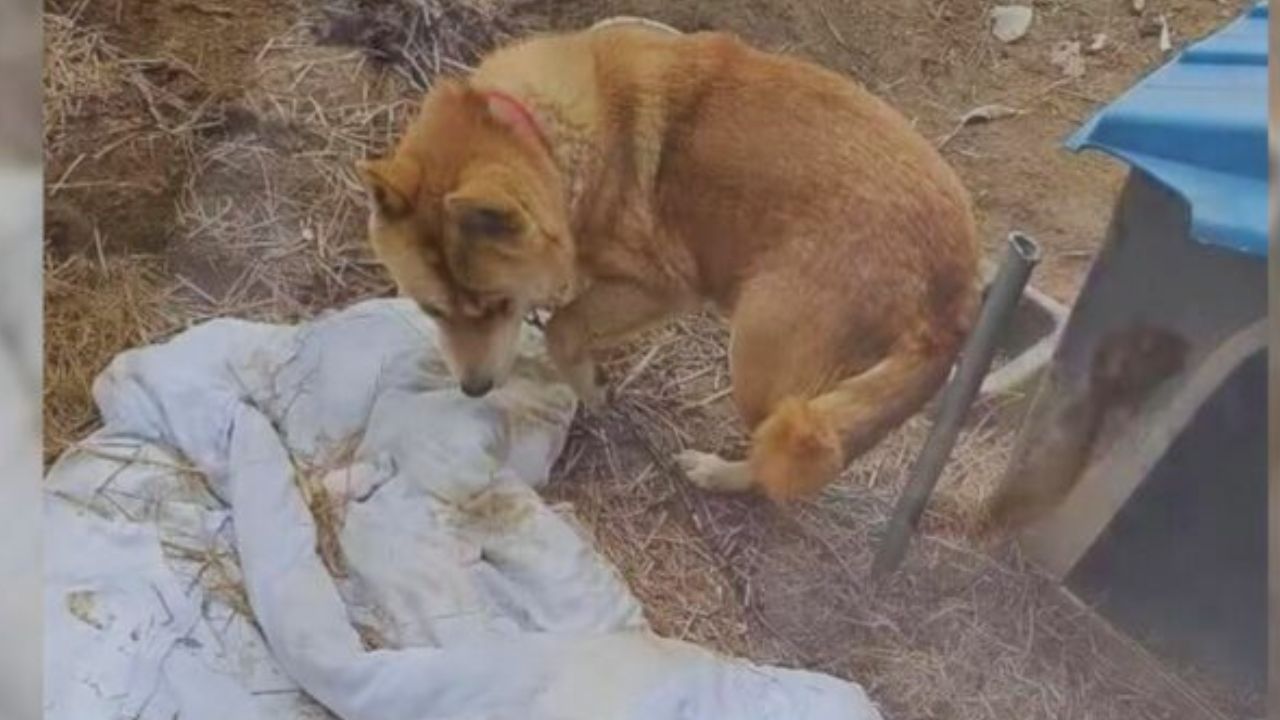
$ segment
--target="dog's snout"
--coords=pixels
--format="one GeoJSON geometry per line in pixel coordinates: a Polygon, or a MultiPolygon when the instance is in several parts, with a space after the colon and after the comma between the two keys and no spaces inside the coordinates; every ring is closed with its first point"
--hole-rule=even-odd
{"type": "Polygon", "coordinates": [[[460,383],[461,389],[464,394],[470,397],[476,398],[484,396],[492,390],[494,383],[491,379],[469,379],[460,383]]]}

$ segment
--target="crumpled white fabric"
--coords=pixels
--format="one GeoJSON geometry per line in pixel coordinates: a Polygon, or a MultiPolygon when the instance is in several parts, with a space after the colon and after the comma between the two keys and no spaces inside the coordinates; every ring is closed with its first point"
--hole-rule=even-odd
{"type": "Polygon", "coordinates": [[[143,719],[228,720],[339,718],[346,720],[872,720],[881,717],[859,686],[815,673],[757,666],[653,635],[624,583],[564,514],[536,495],[561,447],[575,406],[571,391],[555,381],[532,330],[524,337],[514,379],[481,402],[457,394],[435,351],[432,326],[406,301],[377,299],[295,328],[220,319],[189,330],[166,344],[125,352],[99,377],[94,392],[106,426],[53,466],[46,483],[45,708],[49,720],[143,719]],[[312,510],[328,499],[339,510],[341,562],[327,568],[312,510]]]}

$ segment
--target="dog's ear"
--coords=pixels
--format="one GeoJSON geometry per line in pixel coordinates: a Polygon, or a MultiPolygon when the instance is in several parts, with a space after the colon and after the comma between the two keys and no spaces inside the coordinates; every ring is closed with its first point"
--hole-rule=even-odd
{"type": "Polygon", "coordinates": [[[525,234],[527,223],[524,214],[516,204],[499,193],[478,188],[464,188],[445,197],[444,204],[449,221],[461,239],[467,242],[500,241],[516,241],[525,234]]]}
{"type": "Polygon", "coordinates": [[[356,170],[366,188],[372,210],[387,219],[395,219],[406,215],[413,207],[420,179],[420,171],[415,163],[398,158],[357,161],[356,170]]]}

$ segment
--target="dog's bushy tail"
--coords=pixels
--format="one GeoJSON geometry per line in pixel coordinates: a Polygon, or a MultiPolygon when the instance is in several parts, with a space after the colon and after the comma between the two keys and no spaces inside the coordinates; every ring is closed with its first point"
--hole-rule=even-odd
{"type": "Polygon", "coordinates": [[[754,433],[750,460],[752,473],[760,489],[773,500],[781,501],[815,492],[836,478],[850,459],[865,452],[917,411],[935,394],[946,378],[955,353],[903,347],[860,374],[843,379],[827,392],[811,398],[791,397],[780,402],[754,433]]]}

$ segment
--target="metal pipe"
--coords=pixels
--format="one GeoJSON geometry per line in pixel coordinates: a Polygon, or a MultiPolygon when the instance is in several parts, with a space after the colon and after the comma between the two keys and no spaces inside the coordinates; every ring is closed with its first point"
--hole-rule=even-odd
{"type": "Polygon", "coordinates": [[[910,480],[899,498],[885,536],[880,545],[873,564],[872,575],[878,578],[896,570],[905,555],[910,540],[952,449],[966,415],[989,369],[997,347],[1022,295],[1032,270],[1041,258],[1040,248],[1034,240],[1020,232],[1009,236],[1007,251],[994,280],[988,289],[977,324],[965,343],[955,374],[945,389],[933,427],[912,469],[910,480]]]}

